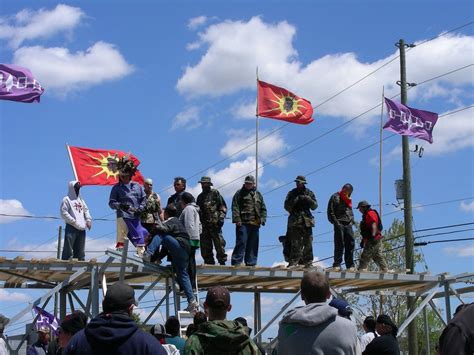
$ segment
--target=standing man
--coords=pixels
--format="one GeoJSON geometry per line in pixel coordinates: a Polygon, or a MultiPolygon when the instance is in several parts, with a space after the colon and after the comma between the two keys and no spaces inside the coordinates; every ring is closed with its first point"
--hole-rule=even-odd
{"type": "Polygon", "coordinates": [[[182,210],[182,214],[178,218],[185,228],[190,238],[190,245],[191,249],[189,259],[188,273],[194,290],[196,287],[196,267],[195,252],[200,246],[200,235],[202,232],[202,225],[200,221],[199,211],[199,207],[196,205],[195,200],[192,194],[188,192],[183,192],[180,202],[182,210]]]}
{"type": "Polygon", "coordinates": [[[202,225],[201,244],[201,253],[205,264],[215,265],[215,262],[213,252],[213,243],[216,250],[216,256],[220,265],[225,265],[227,258],[225,251],[225,247],[226,243],[222,234],[222,229],[227,211],[227,207],[225,202],[218,190],[211,188],[213,184],[210,177],[203,176],[199,182],[202,188],[202,192],[197,196],[197,204],[200,209],[200,216],[202,225]]]}
{"type": "Polygon", "coordinates": [[[362,237],[361,246],[364,249],[360,257],[358,271],[367,271],[367,266],[372,258],[379,268],[381,272],[387,272],[388,270],[386,262],[382,254],[382,236],[381,232],[382,228],[380,217],[377,211],[371,208],[371,204],[364,200],[359,202],[357,208],[362,214],[362,220],[360,223],[360,228],[362,237]]]}
{"type": "Polygon", "coordinates": [[[68,195],[64,197],[60,209],[62,218],[66,221],[64,248],[62,254],[62,260],[68,260],[72,257],[82,261],[85,259],[85,250],[86,228],[90,230],[92,225],[92,219],[85,201],[79,196],[81,185],[79,181],[70,181],[68,185],[68,195]]]}
{"type": "Polygon", "coordinates": [[[27,355],[46,355],[47,353],[48,345],[50,341],[51,337],[50,334],[50,328],[45,325],[41,325],[37,331],[38,336],[38,340],[28,348],[27,355]]]}
{"type": "Polygon", "coordinates": [[[307,181],[304,176],[297,176],[295,180],[296,184],[296,188],[292,189],[287,195],[284,204],[285,210],[289,212],[287,234],[288,241],[290,245],[289,267],[298,266],[301,262],[306,267],[311,267],[313,261],[312,238],[312,229],[315,225],[314,217],[310,210],[315,210],[318,206],[316,198],[313,192],[306,188],[307,181]]]}
{"type": "Polygon", "coordinates": [[[175,191],[175,193],[169,197],[167,201],[167,205],[172,204],[174,205],[178,212],[178,218],[182,211],[181,202],[180,204],[181,197],[184,192],[186,188],[186,179],[182,177],[175,177],[174,180],[174,184],[173,184],[175,191]]]}
{"type": "Polygon", "coordinates": [[[141,215],[141,220],[142,226],[150,232],[153,225],[159,220],[163,220],[160,196],[155,192],[153,192],[153,183],[152,179],[148,178],[144,180],[144,189],[146,197],[146,202],[145,209],[141,215]]]}
{"type": "Polygon", "coordinates": [[[245,179],[243,187],[234,194],[232,202],[232,222],[236,224],[236,243],[232,255],[231,264],[238,267],[245,259],[245,265],[250,266],[255,266],[257,262],[259,242],[259,230],[260,226],[264,226],[266,221],[267,212],[263,197],[260,192],[256,190],[255,182],[255,178],[249,175],[245,179]]]}
{"type": "Polygon", "coordinates": [[[355,243],[353,233],[352,225],[355,224],[352,208],[352,204],[351,195],[353,191],[353,186],[348,183],[342,187],[341,191],[334,193],[331,197],[328,203],[327,215],[329,221],[334,227],[334,260],[333,267],[334,271],[341,271],[342,256],[344,251],[344,259],[346,267],[349,271],[355,271],[353,256],[355,243]]]}
{"type": "Polygon", "coordinates": [[[117,168],[119,172],[119,181],[111,190],[109,201],[109,207],[116,210],[117,218],[117,240],[116,249],[120,251],[123,249],[125,238],[127,237],[137,249],[137,253],[140,258],[144,253],[145,239],[148,235],[148,231],[141,225],[139,217],[145,209],[146,201],[146,196],[143,187],[139,184],[131,180],[137,169],[132,160],[122,157],[117,164],[117,168]]]}

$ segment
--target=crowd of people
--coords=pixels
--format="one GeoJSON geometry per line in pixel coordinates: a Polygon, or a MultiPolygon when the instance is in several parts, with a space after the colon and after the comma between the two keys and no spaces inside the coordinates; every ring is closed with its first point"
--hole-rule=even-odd
{"type": "MultiPolygon", "coordinates": [[[[400,350],[397,338],[399,328],[388,315],[368,316],[363,323],[364,334],[360,335],[355,324],[351,318],[352,312],[350,305],[344,300],[331,297],[330,284],[325,274],[315,271],[304,273],[300,286],[301,299],[305,304],[288,311],[280,320],[277,339],[266,347],[254,341],[245,318],[227,319],[229,312],[233,309],[230,292],[226,287],[216,286],[209,288],[204,303],[204,312],[196,312],[192,321],[183,332],[178,317],[170,316],[164,324],[158,323],[150,328],[137,324],[132,315],[137,303],[133,288],[126,283],[118,282],[108,287],[102,303],[102,312],[88,322],[84,313],[77,310],[61,321],[57,335],[52,339],[51,329],[44,325],[37,328],[37,341],[28,347],[27,355],[84,355],[88,354],[113,355],[131,354],[142,355],[154,354],[193,355],[267,354],[283,355],[287,354],[400,355],[400,350]]],[[[436,354],[454,354],[459,355],[472,354],[474,350],[474,304],[463,304],[457,308],[453,318],[443,331],[436,346],[436,354]]],[[[9,354],[2,334],[5,322],[1,321],[0,355],[9,354]]]]}

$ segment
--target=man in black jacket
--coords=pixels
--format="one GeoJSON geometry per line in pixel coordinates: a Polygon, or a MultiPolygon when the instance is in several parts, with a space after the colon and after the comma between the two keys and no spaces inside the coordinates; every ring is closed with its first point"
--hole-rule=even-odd
{"type": "Polygon", "coordinates": [[[133,289],[128,285],[121,282],[117,282],[109,287],[102,303],[103,308],[103,312],[95,318],[82,330],[75,334],[62,354],[69,355],[87,355],[91,354],[104,355],[126,355],[130,354],[139,355],[166,355],[167,353],[159,342],[150,334],[143,332],[137,325],[131,316],[134,307],[136,303],[133,289]]]}
{"type": "Polygon", "coordinates": [[[471,303],[462,307],[459,311],[455,313],[454,317],[448,324],[441,334],[439,341],[440,353],[441,355],[456,354],[474,354],[474,303],[471,303]]]}
{"type": "Polygon", "coordinates": [[[366,347],[362,355],[399,355],[400,353],[399,346],[397,340],[398,327],[396,326],[388,315],[378,315],[376,322],[376,332],[380,335],[372,340],[366,347]]]}

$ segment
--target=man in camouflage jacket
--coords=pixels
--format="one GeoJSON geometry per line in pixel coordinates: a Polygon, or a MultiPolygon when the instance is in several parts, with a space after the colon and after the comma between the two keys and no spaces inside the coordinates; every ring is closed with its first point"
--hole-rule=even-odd
{"type": "Polygon", "coordinates": [[[216,250],[216,256],[220,265],[225,265],[227,258],[225,251],[225,246],[226,244],[222,234],[222,228],[227,211],[227,207],[225,202],[218,190],[211,188],[212,182],[210,177],[205,176],[198,182],[201,183],[202,191],[197,198],[197,204],[199,208],[200,219],[202,224],[202,233],[200,237],[201,249],[201,254],[204,260],[204,263],[214,265],[215,263],[213,252],[213,243],[216,250]]]}
{"type": "Polygon", "coordinates": [[[298,176],[295,180],[297,187],[287,193],[284,205],[285,210],[289,212],[286,243],[290,243],[290,254],[288,267],[295,266],[299,264],[303,264],[307,267],[311,267],[313,262],[312,235],[312,228],[315,224],[314,218],[310,210],[315,210],[318,206],[315,194],[305,186],[307,182],[304,176],[298,176]]]}
{"type": "Polygon", "coordinates": [[[160,196],[152,190],[153,183],[152,179],[148,178],[144,180],[144,189],[146,197],[146,203],[145,208],[141,215],[141,222],[142,226],[150,232],[155,223],[159,220],[163,220],[163,212],[161,207],[161,203],[160,196]]]}
{"type": "Polygon", "coordinates": [[[241,264],[244,259],[246,266],[255,266],[257,262],[259,242],[259,230],[260,226],[264,226],[266,221],[267,212],[263,197],[260,192],[256,190],[255,183],[255,178],[252,176],[247,176],[243,187],[236,192],[232,201],[232,222],[236,224],[236,243],[232,255],[231,264],[237,266],[241,264]]]}

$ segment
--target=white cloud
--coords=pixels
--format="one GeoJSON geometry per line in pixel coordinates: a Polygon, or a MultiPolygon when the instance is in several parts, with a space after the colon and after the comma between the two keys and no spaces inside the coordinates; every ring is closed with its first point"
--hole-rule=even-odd
{"type": "Polygon", "coordinates": [[[472,244],[468,246],[458,247],[450,247],[444,248],[444,250],[447,254],[456,256],[457,257],[470,257],[474,256],[474,244],[470,243],[472,244]]]}
{"type": "Polygon", "coordinates": [[[192,106],[177,114],[172,125],[172,130],[174,130],[182,127],[187,130],[191,130],[196,128],[202,125],[200,117],[200,109],[196,106],[192,106]]]}
{"type": "Polygon", "coordinates": [[[24,41],[43,38],[42,39],[49,38],[61,32],[69,32],[79,24],[81,20],[85,15],[83,11],[79,8],[62,4],[58,4],[53,10],[42,9],[35,11],[27,9],[22,10],[12,17],[0,17],[0,38],[9,40],[10,45],[15,48],[21,45],[24,41]]]}
{"type": "Polygon", "coordinates": [[[467,212],[474,213],[474,202],[467,203],[463,201],[462,201],[460,205],[460,209],[465,212],[467,212]]]}
{"type": "Polygon", "coordinates": [[[207,21],[209,19],[205,16],[199,16],[197,17],[191,18],[188,22],[188,28],[191,30],[195,30],[199,27],[204,25],[207,21]]]}
{"type": "MultiPolygon", "coordinates": [[[[372,62],[361,62],[355,53],[333,53],[314,59],[306,65],[298,60],[297,51],[293,44],[296,28],[284,21],[277,23],[267,23],[257,16],[247,21],[226,21],[208,26],[203,32],[198,34],[198,43],[208,48],[197,64],[187,66],[183,74],[177,83],[177,88],[181,94],[192,97],[206,95],[215,97],[234,93],[243,89],[255,89],[255,68],[258,66],[261,79],[284,87],[309,100],[315,105],[363,77],[398,55],[395,47],[393,53],[372,62]]],[[[474,43],[474,36],[454,35],[450,34],[433,40],[407,52],[407,75],[410,82],[418,82],[466,65],[472,62],[471,54],[474,43]]],[[[316,110],[316,115],[327,115],[345,118],[351,118],[380,102],[381,88],[385,86],[385,96],[391,96],[399,91],[392,78],[399,78],[398,60],[395,61],[370,77],[316,110]]],[[[423,96],[433,98],[446,95],[445,85],[472,85],[472,77],[467,69],[410,90],[410,101],[423,96]]],[[[369,123],[371,115],[375,117],[380,112],[374,109],[368,116],[358,121],[358,126],[369,123]]]]}
{"type": "Polygon", "coordinates": [[[29,295],[19,292],[10,292],[4,289],[0,289],[0,301],[5,302],[18,302],[16,301],[22,302],[26,302],[32,299],[29,295]]]}
{"type": "Polygon", "coordinates": [[[42,85],[46,89],[63,95],[84,88],[100,84],[106,81],[120,79],[128,75],[133,71],[133,67],[127,63],[119,51],[111,44],[103,42],[97,42],[85,51],[79,51],[75,53],[71,53],[67,48],[59,47],[47,48],[39,46],[27,47],[22,47],[15,51],[14,56],[14,62],[19,65],[25,66],[31,70],[42,85]]]}
{"type": "MultiPolygon", "coordinates": [[[[10,200],[6,200],[0,199],[0,214],[13,215],[29,215],[30,213],[25,209],[20,201],[14,199],[10,200]]],[[[14,222],[19,220],[23,218],[16,217],[0,216],[0,224],[5,223],[14,222]]]]}
{"type": "Polygon", "coordinates": [[[250,102],[241,102],[237,104],[231,108],[231,113],[235,118],[244,119],[251,119],[255,120],[256,116],[256,103],[257,102],[254,101],[250,102]]]}

